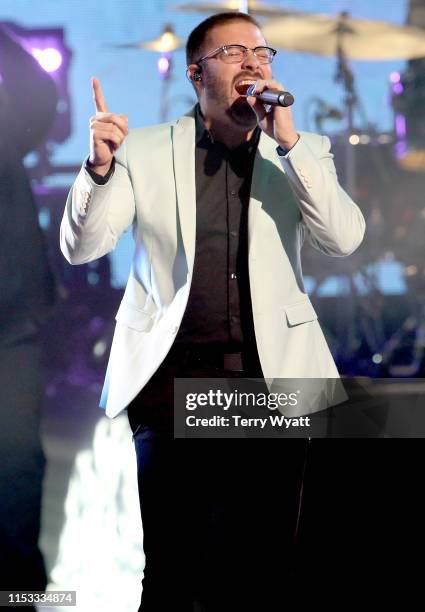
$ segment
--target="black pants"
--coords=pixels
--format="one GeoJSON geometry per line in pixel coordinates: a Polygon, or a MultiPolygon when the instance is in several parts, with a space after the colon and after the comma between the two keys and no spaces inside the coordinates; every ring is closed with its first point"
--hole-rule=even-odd
{"type": "Polygon", "coordinates": [[[39,538],[42,485],[45,461],[40,438],[40,410],[42,393],[40,369],[40,351],[36,342],[29,341],[18,345],[0,349],[0,415],[1,419],[0,436],[0,590],[44,590],[47,582],[44,564],[38,545],[39,538]]]}
{"type": "Polygon", "coordinates": [[[144,534],[144,547],[146,558],[141,608],[143,612],[160,611],[166,609],[217,612],[239,609],[250,610],[278,610],[288,598],[293,576],[294,531],[298,512],[301,476],[304,463],[306,440],[230,439],[172,439],[173,381],[174,376],[229,377],[233,374],[206,366],[183,372],[179,365],[172,363],[162,367],[128,409],[130,424],[132,428],[137,458],[139,492],[144,534]]]}

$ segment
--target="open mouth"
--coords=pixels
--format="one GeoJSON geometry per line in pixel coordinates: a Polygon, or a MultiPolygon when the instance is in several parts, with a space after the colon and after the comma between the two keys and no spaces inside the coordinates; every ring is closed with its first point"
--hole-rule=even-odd
{"type": "Polygon", "coordinates": [[[256,81],[252,79],[245,79],[240,81],[235,84],[235,88],[238,93],[245,96],[247,93],[247,91],[256,81]]]}

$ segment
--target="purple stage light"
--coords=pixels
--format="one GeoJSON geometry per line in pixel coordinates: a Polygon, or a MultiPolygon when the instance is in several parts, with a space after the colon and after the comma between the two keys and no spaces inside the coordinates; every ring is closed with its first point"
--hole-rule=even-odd
{"type": "Polygon", "coordinates": [[[393,84],[392,89],[394,94],[396,95],[400,95],[404,90],[404,88],[401,82],[396,82],[398,83],[393,84]]]}
{"type": "Polygon", "coordinates": [[[46,72],[50,73],[54,72],[58,70],[62,64],[63,59],[61,53],[56,49],[52,47],[49,47],[44,49],[34,48],[32,50],[32,54],[37,60],[40,65],[46,72]]]}
{"type": "Polygon", "coordinates": [[[396,160],[400,160],[404,159],[407,153],[407,144],[405,140],[401,140],[395,144],[395,150],[396,160]]]}
{"type": "Polygon", "coordinates": [[[169,58],[163,55],[158,59],[158,70],[161,76],[165,76],[169,71],[170,67],[170,62],[169,58]]]}
{"type": "MultiPolygon", "coordinates": [[[[71,103],[68,82],[72,53],[65,41],[64,29],[59,27],[54,28],[46,27],[25,28],[13,23],[8,22],[7,26],[26,52],[31,55],[45,72],[50,74],[56,85],[58,96],[57,112],[48,137],[48,143],[61,143],[68,139],[71,133],[71,103]]],[[[40,163],[32,168],[38,168],[38,172],[45,172],[40,163]]]]}
{"type": "Polygon", "coordinates": [[[402,139],[406,137],[406,121],[405,116],[401,114],[397,114],[395,117],[395,130],[396,134],[399,139],[402,139]]]}

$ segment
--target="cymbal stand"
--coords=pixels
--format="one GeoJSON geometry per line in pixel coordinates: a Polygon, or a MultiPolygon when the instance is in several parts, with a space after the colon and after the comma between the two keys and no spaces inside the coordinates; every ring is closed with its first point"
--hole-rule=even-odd
{"type": "MultiPolygon", "coordinates": [[[[354,147],[350,142],[350,138],[353,134],[354,122],[354,110],[358,103],[358,99],[355,88],[354,81],[354,75],[348,64],[347,58],[343,46],[344,35],[351,31],[350,27],[345,23],[345,18],[348,14],[344,12],[340,16],[336,31],[337,41],[337,63],[334,81],[342,84],[345,94],[343,102],[346,121],[346,125],[344,142],[345,160],[345,188],[349,195],[355,199],[356,195],[356,165],[354,147]]],[[[350,299],[348,302],[348,307],[350,311],[348,315],[348,330],[346,327],[347,348],[348,352],[353,351],[356,345],[355,312],[356,309],[355,304],[356,299],[350,299]]],[[[353,276],[350,274],[350,295],[357,297],[353,276]]]]}
{"type": "Polygon", "coordinates": [[[346,189],[351,196],[355,198],[356,182],[356,175],[354,151],[352,144],[350,142],[350,138],[353,132],[353,118],[354,110],[358,102],[358,100],[354,85],[354,76],[348,64],[346,56],[344,52],[342,43],[343,35],[347,31],[342,23],[338,28],[337,35],[338,39],[337,46],[337,67],[334,80],[338,83],[342,83],[345,93],[344,102],[344,110],[346,119],[345,142],[345,185],[346,189]]]}

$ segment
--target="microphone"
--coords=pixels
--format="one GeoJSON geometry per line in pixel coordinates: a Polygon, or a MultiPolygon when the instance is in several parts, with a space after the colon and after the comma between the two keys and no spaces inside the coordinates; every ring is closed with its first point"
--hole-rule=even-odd
{"type": "Polygon", "coordinates": [[[247,89],[246,95],[255,97],[265,104],[273,106],[279,106],[286,107],[291,106],[294,102],[294,98],[292,94],[285,91],[267,90],[260,93],[254,93],[255,83],[247,89]]]}

